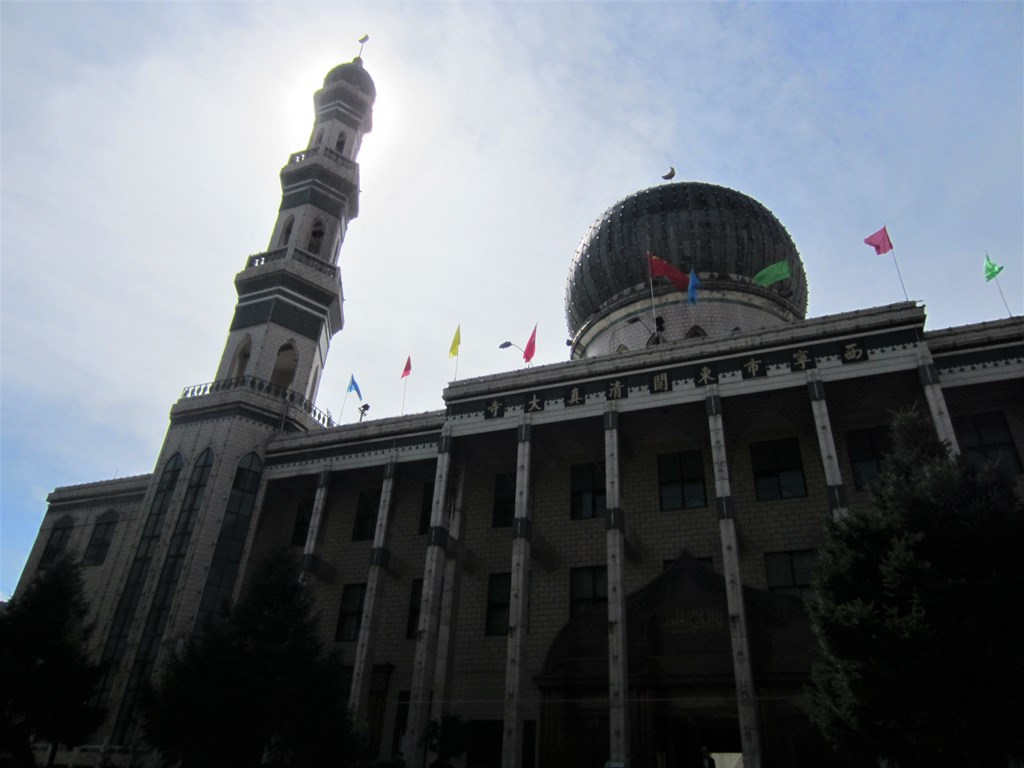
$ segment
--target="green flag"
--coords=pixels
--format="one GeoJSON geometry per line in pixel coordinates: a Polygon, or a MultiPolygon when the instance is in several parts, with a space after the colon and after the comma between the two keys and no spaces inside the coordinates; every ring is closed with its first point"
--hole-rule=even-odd
{"type": "Polygon", "coordinates": [[[993,280],[1003,270],[1003,266],[995,264],[986,252],[984,267],[984,274],[986,282],[993,280]]]}
{"type": "Polygon", "coordinates": [[[756,274],[753,278],[753,283],[766,287],[780,281],[788,278],[792,276],[791,268],[788,261],[784,260],[770,265],[756,274]]]}

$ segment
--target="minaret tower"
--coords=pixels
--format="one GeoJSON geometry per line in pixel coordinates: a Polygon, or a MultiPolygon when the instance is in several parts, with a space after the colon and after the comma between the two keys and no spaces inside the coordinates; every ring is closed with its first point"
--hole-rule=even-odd
{"type": "Polygon", "coordinates": [[[315,96],[315,120],[307,148],[293,154],[281,172],[282,200],[267,252],[250,256],[245,269],[235,277],[238,301],[216,378],[217,382],[249,376],[302,395],[308,403],[313,403],[332,335],[343,327],[342,292],[338,258],[348,225],[359,213],[359,167],[355,160],[364,135],[371,130],[375,87],[359,57],[330,71],[315,96]]]}
{"type": "Polygon", "coordinates": [[[359,169],[356,159],[364,135],[371,130],[375,87],[359,57],[330,71],[314,97],[315,119],[307,148],[291,155],[281,172],[282,200],[267,252],[251,255],[235,278],[238,300],[214,382],[186,387],[170,414],[170,425],[138,513],[133,545],[110,589],[117,598],[98,626],[102,639],[101,657],[108,669],[98,695],[111,714],[99,737],[110,745],[131,745],[137,726],[137,701],[145,682],[185,637],[202,635],[224,612],[237,590],[242,559],[252,533],[250,524],[264,487],[263,470],[266,443],[281,432],[308,431],[332,424],[313,404],[331,339],[342,327],[342,289],[338,259],[348,223],[359,214],[359,169]]]}

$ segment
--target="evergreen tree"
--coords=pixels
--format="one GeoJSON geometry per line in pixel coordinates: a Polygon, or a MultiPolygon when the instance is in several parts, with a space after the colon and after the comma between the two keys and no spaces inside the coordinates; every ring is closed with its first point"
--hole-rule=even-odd
{"type": "Polygon", "coordinates": [[[896,766],[1007,766],[1010,756],[1024,757],[1024,624],[1017,615],[1024,598],[1024,508],[1019,487],[999,466],[975,467],[963,459],[950,458],[948,447],[937,438],[930,419],[916,412],[897,414],[892,427],[892,447],[875,494],[875,508],[853,513],[830,524],[815,578],[816,599],[810,606],[812,623],[819,642],[819,657],[812,673],[812,715],[825,736],[839,748],[896,766]]]}
{"type": "Polygon", "coordinates": [[[10,603],[0,617],[0,753],[8,753],[14,765],[34,765],[30,745],[32,738],[51,743],[49,765],[53,764],[58,745],[76,746],[84,743],[105,718],[105,710],[90,703],[103,670],[90,661],[87,646],[91,630],[85,623],[88,610],[79,567],[65,555],[45,569],[38,572],[21,595],[10,603]]]}
{"type": "Polygon", "coordinates": [[[251,768],[262,764],[271,766],[360,765],[366,751],[362,739],[353,731],[338,661],[333,655],[325,655],[317,636],[315,619],[311,615],[309,598],[290,559],[280,554],[262,564],[227,619],[210,629],[201,640],[192,640],[170,663],[158,686],[147,689],[142,700],[143,726],[148,740],[172,760],[179,760],[184,768],[251,768]]]}

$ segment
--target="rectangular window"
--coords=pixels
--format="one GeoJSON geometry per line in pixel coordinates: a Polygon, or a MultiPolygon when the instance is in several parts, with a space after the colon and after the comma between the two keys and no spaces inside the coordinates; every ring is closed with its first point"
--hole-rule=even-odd
{"type": "Polygon", "coordinates": [[[957,420],[955,430],[961,450],[966,459],[978,467],[992,461],[999,461],[1008,472],[1019,474],[1022,470],[1019,456],[1003,412],[992,412],[972,415],[957,420]]]}
{"type": "Polygon", "coordinates": [[[421,505],[418,532],[421,535],[427,534],[429,530],[431,520],[434,489],[434,482],[430,482],[424,484],[421,500],[421,505]]]}
{"type": "Polygon", "coordinates": [[[799,440],[795,438],[750,444],[750,449],[757,500],[771,500],[803,497],[807,495],[801,459],[799,440]]]}
{"type": "Polygon", "coordinates": [[[379,495],[370,492],[360,491],[358,498],[352,536],[352,541],[373,540],[375,529],[377,512],[379,504],[379,495]]]}
{"type": "Polygon", "coordinates": [[[846,434],[846,444],[853,473],[854,485],[857,490],[863,490],[875,487],[878,483],[881,473],[884,468],[884,455],[889,451],[891,442],[888,427],[881,426],[851,431],[846,434]]]}
{"type": "Polygon", "coordinates": [[[669,510],[706,507],[706,500],[703,459],[700,450],[695,450],[678,453],[658,455],[658,470],[660,510],[669,510]]]}
{"type": "Polygon", "coordinates": [[[407,616],[406,639],[415,639],[417,636],[422,596],[423,579],[416,579],[412,581],[410,591],[410,602],[407,616]]]}
{"type": "Polygon", "coordinates": [[[506,636],[508,632],[511,585],[511,573],[497,573],[489,575],[485,628],[485,634],[489,636],[506,636]]]}
{"type": "Polygon", "coordinates": [[[494,501],[492,519],[492,527],[511,527],[514,517],[516,492],[515,475],[511,474],[498,474],[495,478],[494,501]]]}
{"type": "Polygon", "coordinates": [[[570,619],[595,606],[607,603],[607,579],[606,566],[591,566],[589,567],[572,568],[570,572],[570,619]]]}
{"type": "Polygon", "coordinates": [[[793,552],[765,553],[765,565],[768,590],[805,598],[811,595],[812,571],[816,555],[816,550],[800,550],[793,552]]]}
{"type": "Polygon", "coordinates": [[[291,547],[305,547],[311,521],[311,517],[312,509],[310,504],[307,504],[305,500],[300,500],[297,505],[295,513],[295,517],[292,530],[291,543],[291,547]]]}
{"type": "Polygon", "coordinates": [[[113,532],[117,522],[116,518],[96,523],[83,557],[82,564],[86,566],[95,566],[103,564],[113,538],[113,532]]]}
{"type": "Polygon", "coordinates": [[[357,640],[361,624],[366,584],[348,584],[343,587],[342,597],[335,638],[336,641],[353,641],[357,640]]]}
{"type": "Polygon", "coordinates": [[[604,464],[592,464],[575,465],[571,467],[571,491],[570,514],[571,519],[591,519],[604,517],[606,510],[606,493],[604,464]]]}

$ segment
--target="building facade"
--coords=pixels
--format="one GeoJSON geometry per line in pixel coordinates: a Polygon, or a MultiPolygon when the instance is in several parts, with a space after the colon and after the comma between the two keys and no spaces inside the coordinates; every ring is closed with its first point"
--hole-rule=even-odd
{"type": "Polygon", "coordinates": [[[1018,473],[1024,436],[1024,324],[1020,318],[925,332],[925,308],[910,302],[806,319],[806,272],[790,236],[767,208],[736,190],[684,181],[634,193],[608,209],[590,228],[571,262],[565,309],[572,339],[568,362],[454,382],[443,391],[443,410],[337,427],[313,405],[331,338],[343,325],[338,257],[348,222],[358,215],[359,145],[372,126],[373,82],[358,58],[331,71],[315,96],[316,118],[307,148],[291,156],[281,172],[282,202],[267,251],[250,257],[235,280],[238,302],[214,382],[183,390],[152,474],[55,489],[19,588],[63,551],[80,553],[93,614],[95,654],[111,666],[100,692],[111,714],[91,745],[61,754],[64,764],[123,763],[143,749],[137,721],[137,692],[184,639],[200,636],[238,594],[254,562],[284,547],[301,556],[328,646],[334,644],[351,670],[350,706],[368,728],[376,755],[403,754],[410,766],[423,764],[421,739],[428,720],[452,711],[471,724],[465,768],[700,765],[700,749],[743,755],[744,767],[818,765],[831,760],[806,716],[804,693],[814,648],[803,603],[826,518],[869,505],[893,410],[923,408],[953,450],[981,460],[998,457],[1018,473]],[[699,317],[684,292],[648,283],[648,251],[701,280],[699,317]],[[790,264],[790,277],[764,288],[752,276],[780,260],[790,264]]]}

